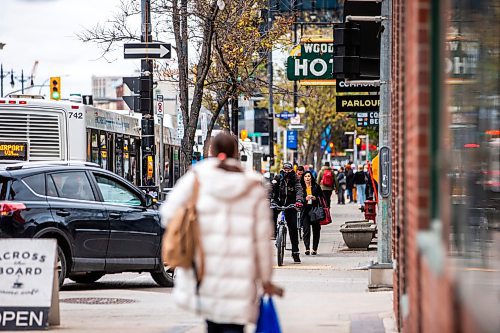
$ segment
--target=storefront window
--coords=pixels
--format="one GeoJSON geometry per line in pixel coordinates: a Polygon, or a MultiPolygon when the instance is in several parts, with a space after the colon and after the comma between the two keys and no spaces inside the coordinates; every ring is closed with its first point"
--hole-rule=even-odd
{"type": "Polygon", "coordinates": [[[457,270],[460,292],[465,300],[475,305],[470,307],[479,321],[484,322],[495,319],[491,311],[480,311],[500,307],[498,270],[500,259],[500,79],[500,6],[497,0],[452,0],[448,11],[449,19],[445,39],[445,82],[447,98],[446,102],[448,133],[443,136],[443,146],[450,148],[446,155],[447,175],[450,186],[448,190],[451,195],[449,246],[449,253],[457,270]]]}

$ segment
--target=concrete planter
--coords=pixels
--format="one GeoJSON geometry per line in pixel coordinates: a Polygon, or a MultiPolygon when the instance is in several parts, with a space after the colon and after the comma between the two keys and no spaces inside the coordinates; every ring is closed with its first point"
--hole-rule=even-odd
{"type": "Polygon", "coordinates": [[[340,229],[344,240],[345,244],[351,249],[367,250],[370,244],[374,234],[376,227],[376,225],[372,223],[368,223],[371,225],[349,224],[343,224],[340,229]]]}
{"type": "Polygon", "coordinates": [[[342,227],[347,228],[361,228],[370,227],[375,224],[374,223],[369,221],[363,220],[361,221],[348,221],[341,225],[341,229],[342,227]]]}

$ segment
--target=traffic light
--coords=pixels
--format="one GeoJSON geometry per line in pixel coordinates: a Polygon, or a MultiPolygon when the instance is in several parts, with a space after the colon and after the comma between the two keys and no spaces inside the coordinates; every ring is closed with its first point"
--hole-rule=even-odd
{"type": "Polygon", "coordinates": [[[349,147],[349,136],[345,135],[343,135],[341,139],[341,148],[344,149],[348,149],[349,147]]]}
{"type": "Polygon", "coordinates": [[[358,151],[360,151],[361,147],[361,140],[358,136],[358,138],[356,138],[356,143],[358,151]]]}
{"type": "Polygon", "coordinates": [[[61,98],[61,92],[60,77],[50,77],[50,99],[55,100],[60,100],[61,98]]]}
{"type": "Polygon", "coordinates": [[[240,131],[240,136],[241,140],[244,140],[248,138],[248,131],[245,129],[244,129],[240,131]]]}
{"type": "Polygon", "coordinates": [[[381,15],[381,3],[372,1],[345,1],[343,13],[343,18],[344,24],[339,24],[334,26],[334,69],[336,78],[341,79],[347,78],[352,79],[372,80],[379,79],[380,57],[380,35],[383,31],[380,23],[373,19],[368,21],[352,19],[351,21],[347,21],[347,16],[356,17],[375,17],[381,15]]]}

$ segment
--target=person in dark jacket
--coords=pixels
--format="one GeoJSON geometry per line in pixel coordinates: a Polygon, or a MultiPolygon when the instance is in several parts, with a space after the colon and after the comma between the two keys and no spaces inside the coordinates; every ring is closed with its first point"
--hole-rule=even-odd
{"type": "Polygon", "coordinates": [[[346,182],[347,198],[349,199],[349,203],[353,203],[354,201],[353,192],[354,182],[353,184],[354,178],[354,173],[350,164],[347,164],[345,170],[346,182]]]}
{"type": "Polygon", "coordinates": [[[346,184],[347,182],[343,167],[340,167],[337,175],[338,187],[338,193],[337,191],[338,199],[338,204],[345,205],[345,196],[346,184]]]}
{"type": "Polygon", "coordinates": [[[366,190],[368,179],[367,173],[364,170],[362,165],[358,165],[358,170],[354,175],[354,185],[356,186],[357,190],[358,203],[360,204],[360,210],[364,211],[364,203],[366,200],[366,190]]]}
{"type": "Polygon", "coordinates": [[[304,194],[304,200],[303,223],[304,236],[303,239],[306,250],[305,255],[316,255],[319,243],[321,226],[319,221],[311,221],[309,213],[313,207],[322,207],[322,202],[326,202],[321,187],[316,182],[311,172],[306,170],[302,177],[301,183],[304,194]],[[312,253],[310,250],[310,243],[311,227],[312,229],[313,240],[312,253]]]}
{"type": "MultiPolygon", "coordinates": [[[[303,194],[302,187],[293,170],[293,165],[290,163],[283,163],[283,170],[276,176],[272,182],[272,188],[271,203],[281,206],[286,206],[294,204],[298,210],[303,206],[303,194]]],[[[295,210],[289,209],[285,211],[285,218],[287,222],[287,225],[292,246],[292,256],[295,263],[300,263],[299,246],[297,223],[297,211],[295,210]]]]}

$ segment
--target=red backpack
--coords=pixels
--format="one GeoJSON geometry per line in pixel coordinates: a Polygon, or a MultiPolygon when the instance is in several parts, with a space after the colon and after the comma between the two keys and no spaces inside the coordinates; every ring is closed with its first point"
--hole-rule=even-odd
{"type": "Polygon", "coordinates": [[[321,182],[321,186],[322,185],[329,187],[332,187],[333,185],[333,174],[331,169],[326,169],[323,174],[321,182]]]}

